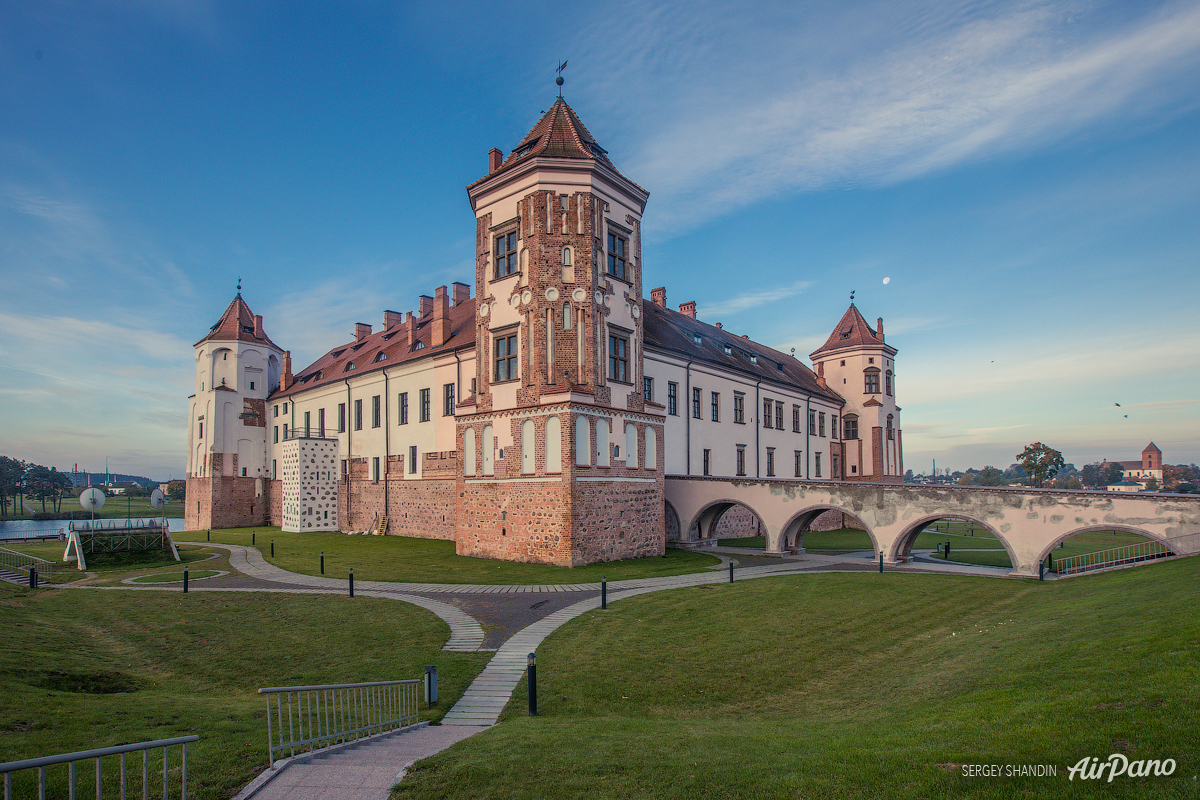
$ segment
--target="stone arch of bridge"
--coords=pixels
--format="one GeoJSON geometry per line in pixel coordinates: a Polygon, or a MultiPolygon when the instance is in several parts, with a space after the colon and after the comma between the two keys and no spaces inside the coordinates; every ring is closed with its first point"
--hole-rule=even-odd
{"type": "Polygon", "coordinates": [[[680,519],[678,513],[673,505],[668,501],[664,500],[664,519],[666,539],[667,542],[673,542],[686,541],[689,530],[682,530],[680,519]]]}
{"type": "Polygon", "coordinates": [[[978,518],[963,514],[947,513],[927,515],[906,526],[900,536],[896,538],[890,558],[896,561],[909,560],[913,543],[926,526],[932,522],[943,519],[966,521],[984,528],[990,533],[1004,546],[1014,570],[1018,569],[1019,561],[1012,545],[995,527],[978,518]]]}
{"type": "MultiPolygon", "coordinates": [[[[838,506],[830,504],[815,504],[795,513],[788,520],[781,528],[780,545],[783,549],[798,548],[802,546],[803,535],[814,520],[822,514],[829,511],[836,511],[852,517],[861,525],[863,530],[871,540],[873,553],[879,553],[880,543],[873,530],[857,515],[838,506]]],[[[770,550],[770,541],[767,548],[770,550]]]]}
{"type": "Polygon", "coordinates": [[[699,509],[689,522],[686,529],[681,527],[681,541],[712,541],[715,530],[722,516],[728,511],[735,507],[742,507],[752,514],[765,531],[762,514],[746,503],[735,499],[724,498],[717,500],[712,500],[699,509]],[[693,528],[697,528],[697,535],[695,540],[690,539],[693,528]]]}
{"type": "Polygon", "coordinates": [[[1045,562],[1050,553],[1061,543],[1077,535],[1097,531],[1120,531],[1141,536],[1151,541],[1156,541],[1164,546],[1177,556],[1182,554],[1179,549],[1167,538],[1143,529],[1127,525],[1107,523],[1076,528],[1054,539],[1045,547],[1039,555],[1038,564],[1045,562]]]}

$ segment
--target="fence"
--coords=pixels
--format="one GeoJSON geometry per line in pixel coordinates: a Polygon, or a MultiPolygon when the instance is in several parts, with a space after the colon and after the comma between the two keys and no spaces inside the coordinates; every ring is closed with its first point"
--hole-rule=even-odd
{"type": "Polygon", "coordinates": [[[288,756],[311,751],[418,723],[421,679],[369,683],[261,688],[258,693],[267,695],[267,714],[269,759],[272,769],[277,753],[288,751],[288,756]]]}
{"type": "Polygon", "coordinates": [[[182,752],[180,770],[181,789],[180,798],[187,800],[187,744],[198,741],[199,737],[194,735],[182,737],[151,741],[30,759],[0,764],[0,771],[4,776],[4,800],[12,800],[12,772],[28,769],[38,769],[38,800],[45,800],[47,791],[46,767],[64,763],[68,765],[68,799],[74,800],[76,793],[75,763],[95,758],[95,797],[99,800],[103,797],[104,784],[102,758],[120,754],[119,786],[120,796],[123,800],[127,797],[127,753],[142,751],[142,800],[150,800],[150,750],[162,747],[162,800],[169,799],[169,747],[179,744],[182,752]]]}
{"type": "Polygon", "coordinates": [[[121,532],[131,530],[158,529],[165,530],[169,527],[164,519],[158,517],[144,518],[106,519],[72,521],[69,526],[72,531],[85,532],[89,531],[102,532],[121,532]]]}
{"type": "Polygon", "coordinates": [[[66,528],[59,527],[57,528],[28,528],[0,529],[0,541],[15,542],[30,540],[43,540],[51,539],[64,540],[66,533],[66,528]]]}
{"type": "Polygon", "coordinates": [[[1159,542],[1152,540],[1086,554],[1062,557],[1054,561],[1053,571],[1061,575],[1067,575],[1116,568],[1150,560],[1170,557],[1174,555],[1171,549],[1159,542]]]}
{"type": "Polygon", "coordinates": [[[15,572],[24,573],[27,579],[31,568],[36,569],[40,580],[53,578],[53,562],[4,548],[0,548],[0,566],[15,572]]]}

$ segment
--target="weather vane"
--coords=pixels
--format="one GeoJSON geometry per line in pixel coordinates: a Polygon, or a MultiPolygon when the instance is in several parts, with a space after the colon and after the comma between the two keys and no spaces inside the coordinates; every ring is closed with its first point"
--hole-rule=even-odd
{"type": "Polygon", "coordinates": [[[237,291],[240,293],[242,287],[241,283],[241,279],[239,275],[237,283],[237,291]]]}
{"type": "Polygon", "coordinates": [[[850,294],[850,299],[851,303],[853,303],[855,296],[855,290],[852,290],[850,294]]]}
{"type": "Polygon", "coordinates": [[[564,79],[561,74],[567,65],[568,61],[564,60],[560,66],[556,69],[557,76],[555,82],[559,89],[559,97],[562,98],[562,87],[564,83],[564,79]]]}

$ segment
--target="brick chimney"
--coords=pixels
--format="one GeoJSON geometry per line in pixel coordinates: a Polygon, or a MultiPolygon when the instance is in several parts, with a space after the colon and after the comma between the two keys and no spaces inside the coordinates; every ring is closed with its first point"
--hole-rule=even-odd
{"type": "Polygon", "coordinates": [[[446,286],[441,286],[436,288],[433,302],[430,341],[430,347],[439,347],[450,338],[451,330],[448,307],[449,303],[449,297],[446,286]]]}
{"type": "Polygon", "coordinates": [[[723,329],[723,327],[722,323],[718,322],[714,324],[717,329],[723,329]]]}
{"type": "MultiPolygon", "coordinates": [[[[679,312],[692,319],[696,319],[696,301],[688,301],[679,305],[679,312]]],[[[664,304],[665,302],[665,296],[664,298],[664,304]]]]}
{"type": "Polygon", "coordinates": [[[654,304],[662,308],[666,308],[666,291],[665,287],[659,287],[651,290],[651,297],[654,304]]]}
{"type": "Polygon", "coordinates": [[[285,351],[283,362],[283,373],[281,379],[281,389],[287,390],[292,385],[293,381],[291,358],[290,351],[285,351]]]}
{"type": "Polygon", "coordinates": [[[262,319],[262,315],[255,315],[254,320],[254,333],[255,337],[261,339],[266,337],[263,331],[262,319]]]}
{"type": "Polygon", "coordinates": [[[403,319],[403,315],[402,313],[389,310],[384,310],[384,330],[389,330],[393,327],[402,323],[403,319]]]}
{"type": "Polygon", "coordinates": [[[470,285],[459,282],[455,282],[451,284],[452,292],[452,302],[455,307],[470,299],[470,294],[471,290],[470,285]]]}
{"type": "Polygon", "coordinates": [[[419,310],[419,317],[422,321],[426,318],[433,309],[434,305],[434,300],[431,296],[422,295],[418,298],[420,303],[419,310]]]}
{"type": "Polygon", "coordinates": [[[368,324],[359,322],[355,324],[355,341],[360,342],[371,334],[372,330],[372,326],[368,324]]]}
{"type": "Polygon", "coordinates": [[[503,152],[497,148],[492,148],[488,153],[488,173],[490,174],[499,169],[503,161],[503,152]]]}
{"type": "Polygon", "coordinates": [[[880,341],[884,341],[884,332],[882,316],[877,319],[877,334],[880,341]]]}
{"type": "Polygon", "coordinates": [[[417,323],[417,319],[411,311],[406,313],[407,315],[405,320],[402,324],[410,345],[411,346],[415,341],[417,323]]]}

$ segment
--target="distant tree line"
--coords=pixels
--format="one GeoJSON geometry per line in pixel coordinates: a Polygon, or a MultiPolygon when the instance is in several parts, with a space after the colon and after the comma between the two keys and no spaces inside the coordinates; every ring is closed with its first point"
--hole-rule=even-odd
{"type": "Polygon", "coordinates": [[[50,509],[56,512],[60,510],[62,498],[73,496],[71,477],[51,466],[47,467],[0,455],[0,516],[8,516],[11,503],[13,516],[21,515],[26,498],[40,501],[43,513],[47,511],[47,500],[51,504],[50,509]]]}

